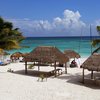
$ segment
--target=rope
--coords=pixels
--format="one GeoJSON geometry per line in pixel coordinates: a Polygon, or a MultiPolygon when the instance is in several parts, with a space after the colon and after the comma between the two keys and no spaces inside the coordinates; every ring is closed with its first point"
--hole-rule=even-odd
{"type": "Polygon", "coordinates": [[[81,48],[80,50],[81,46],[82,36],[82,30],[81,28],[81,33],[79,43],[78,53],[80,54],[81,48]]]}
{"type": "MultiPolygon", "coordinates": [[[[82,29],[81,27],[81,31],[79,43],[78,53],[80,54],[81,49],[81,45],[82,37],[82,29]]],[[[81,64],[79,59],[78,58],[79,67],[81,64]]]]}
{"type": "MultiPolygon", "coordinates": [[[[90,41],[92,41],[92,36],[91,25],[90,26],[90,41]]],[[[92,43],[91,45],[91,56],[92,54],[92,43]]]]}

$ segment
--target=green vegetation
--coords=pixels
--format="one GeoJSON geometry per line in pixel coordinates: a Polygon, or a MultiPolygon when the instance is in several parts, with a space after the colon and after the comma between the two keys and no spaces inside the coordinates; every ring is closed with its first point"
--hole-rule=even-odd
{"type": "Polygon", "coordinates": [[[100,26],[97,26],[97,30],[100,36],[100,26]]]}
{"type": "MultiPolygon", "coordinates": [[[[95,39],[94,41],[93,39],[92,45],[95,46],[99,44],[100,43],[100,39],[95,39]]],[[[100,26],[97,26],[96,28],[99,35],[100,35],[100,26]]]]}
{"type": "Polygon", "coordinates": [[[33,69],[34,68],[34,64],[29,64],[28,67],[28,69],[33,69]]]}
{"type": "Polygon", "coordinates": [[[13,28],[13,24],[10,22],[6,21],[2,18],[0,16],[0,48],[6,50],[17,49],[21,47],[19,44],[20,44],[20,43],[24,38],[22,34],[19,30],[19,28],[13,28]]]}
{"type": "MultiPolygon", "coordinates": [[[[99,45],[99,46],[95,51],[94,49],[93,53],[100,51],[100,39],[96,39],[92,41],[92,44],[94,47],[99,45]]],[[[96,28],[99,35],[100,35],[100,26],[97,26],[96,28]]]]}

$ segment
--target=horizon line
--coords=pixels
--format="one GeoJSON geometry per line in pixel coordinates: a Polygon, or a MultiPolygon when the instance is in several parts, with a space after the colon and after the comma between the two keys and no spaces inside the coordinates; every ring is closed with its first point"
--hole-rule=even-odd
{"type": "MultiPolygon", "coordinates": [[[[37,38],[47,38],[45,37],[49,38],[50,37],[51,38],[56,37],[54,38],[58,37],[56,38],[63,37],[92,37],[90,36],[24,36],[27,38],[32,38],[30,37],[37,38]]],[[[94,37],[100,37],[100,36],[91,36],[94,37]]]]}

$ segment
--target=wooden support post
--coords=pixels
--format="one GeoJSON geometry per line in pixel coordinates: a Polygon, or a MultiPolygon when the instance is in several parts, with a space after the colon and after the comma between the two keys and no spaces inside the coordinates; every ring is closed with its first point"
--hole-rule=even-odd
{"type": "Polygon", "coordinates": [[[55,60],[54,64],[55,76],[56,77],[57,76],[56,73],[56,62],[55,60]]]}
{"type": "Polygon", "coordinates": [[[65,74],[67,74],[67,64],[65,62],[65,74]]]}
{"type": "Polygon", "coordinates": [[[82,82],[84,85],[84,67],[83,70],[83,77],[82,82]]]}
{"type": "Polygon", "coordinates": [[[33,64],[35,65],[35,61],[33,64]]]}
{"type": "Polygon", "coordinates": [[[40,64],[39,66],[40,63],[38,61],[38,71],[40,71],[40,64]]]}
{"type": "Polygon", "coordinates": [[[91,79],[93,79],[93,71],[91,71],[91,79]]]}
{"type": "Polygon", "coordinates": [[[25,74],[27,74],[27,61],[25,61],[25,74]]]}

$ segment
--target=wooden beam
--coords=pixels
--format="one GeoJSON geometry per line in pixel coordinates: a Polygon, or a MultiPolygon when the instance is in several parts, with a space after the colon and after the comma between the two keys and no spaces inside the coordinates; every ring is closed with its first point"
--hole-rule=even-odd
{"type": "Polygon", "coordinates": [[[91,79],[93,79],[93,71],[91,71],[91,79]]]}
{"type": "Polygon", "coordinates": [[[27,61],[25,61],[25,74],[27,74],[27,61]]]}
{"type": "Polygon", "coordinates": [[[67,74],[67,64],[65,62],[65,74],[67,74]]]}
{"type": "Polygon", "coordinates": [[[38,61],[38,71],[40,71],[40,64],[39,66],[40,63],[38,61]]]}
{"type": "Polygon", "coordinates": [[[54,64],[55,76],[56,77],[57,76],[56,73],[56,62],[55,60],[54,64]]]}
{"type": "Polygon", "coordinates": [[[83,75],[82,82],[84,85],[84,67],[83,70],[83,75]]]}

